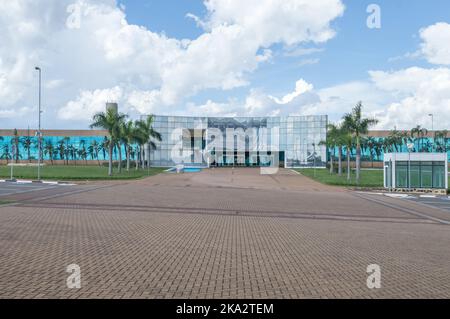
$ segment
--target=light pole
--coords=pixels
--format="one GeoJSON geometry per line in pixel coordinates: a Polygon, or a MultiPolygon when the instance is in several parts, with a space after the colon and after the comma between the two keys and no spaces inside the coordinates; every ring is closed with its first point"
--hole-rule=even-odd
{"type": "Polygon", "coordinates": [[[38,137],[38,181],[42,180],[41,179],[41,171],[40,173],[41,167],[42,145],[41,144],[41,72],[42,72],[40,67],[35,67],[35,68],[39,73],[39,103],[38,110],[39,114],[38,115],[38,133],[37,131],[38,137]]]}
{"type": "MultiPolygon", "coordinates": [[[[434,114],[431,113],[427,115],[431,117],[432,131],[433,133],[434,129],[434,114]]],[[[435,145],[434,134],[433,136],[433,141],[432,148],[432,152],[434,152],[434,143],[435,145]]]]}
{"type": "Polygon", "coordinates": [[[316,147],[315,141],[312,145],[313,147],[313,159],[314,173],[314,177],[316,177],[316,152],[315,145],[316,147]]]}
{"type": "Polygon", "coordinates": [[[431,117],[432,131],[434,131],[434,114],[430,114],[432,113],[428,114],[429,117],[431,117]]]}
{"type": "Polygon", "coordinates": [[[407,144],[408,152],[408,180],[407,185],[408,183],[408,189],[411,190],[411,152],[414,148],[414,144],[413,143],[409,143],[407,144]]]}

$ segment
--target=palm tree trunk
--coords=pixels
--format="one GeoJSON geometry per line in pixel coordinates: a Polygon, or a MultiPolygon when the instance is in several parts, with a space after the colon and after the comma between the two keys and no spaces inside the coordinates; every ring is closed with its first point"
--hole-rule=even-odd
{"type": "Polygon", "coordinates": [[[349,182],[351,178],[351,174],[350,159],[350,149],[351,148],[347,147],[347,179],[349,182]]]}
{"type": "Polygon", "coordinates": [[[109,162],[108,169],[108,175],[111,176],[112,176],[112,169],[113,163],[112,159],[113,153],[113,145],[112,141],[110,141],[108,149],[109,156],[108,161],[109,162]]]}
{"type": "Polygon", "coordinates": [[[130,168],[130,147],[132,146],[128,145],[125,145],[126,149],[126,154],[127,168],[127,172],[129,172],[130,168]]]}
{"type": "Polygon", "coordinates": [[[144,170],[146,168],[145,163],[145,156],[144,145],[142,145],[141,148],[141,166],[144,170]]]}
{"type": "Polygon", "coordinates": [[[338,175],[341,176],[342,176],[342,146],[339,146],[338,151],[338,175]]]}
{"type": "Polygon", "coordinates": [[[334,170],[333,155],[331,151],[330,152],[330,174],[333,174],[334,170]]]}
{"type": "Polygon", "coordinates": [[[139,169],[140,153],[140,149],[137,145],[136,148],[137,148],[135,152],[136,160],[135,158],[136,165],[135,169],[137,170],[139,169]]]}
{"type": "Polygon", "coordinates": [[[149,142],[147,145],[147,155],[146,153],[147,161],[147,167],[150,168],[150,152],[151,146],[149,142]]]}
{"type": "Polygon", "coordinates": [[[118,164],[118,170],[120,174],[122,171],[122,155],[121,148],[121,144],[120,141],[117,145],[119,161],[118,164]]]}
{"type": "Polygon", "coordinates": [[[361,148],[359,140],[359,137],[357,141],[356,152],[356,180],[358,184],[360,180],[360,176],[361,156],[361,148]]]}

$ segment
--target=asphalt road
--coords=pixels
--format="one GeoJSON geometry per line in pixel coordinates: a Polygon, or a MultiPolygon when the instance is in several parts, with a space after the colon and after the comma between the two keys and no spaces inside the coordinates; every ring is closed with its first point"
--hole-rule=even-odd
{"type": "Polygon", "coordinates": [[[422,196],[418,197],[412,197],[407,199],[410,200],[420,204],[437,208],[447,211],[450,213],[450,198],[446,196],[439,196],[435,197],[429,196],[422,196]]]}

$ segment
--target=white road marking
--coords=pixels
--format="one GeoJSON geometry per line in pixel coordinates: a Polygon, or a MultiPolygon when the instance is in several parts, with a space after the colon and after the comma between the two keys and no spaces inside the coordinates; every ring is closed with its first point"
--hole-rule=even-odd
{"type": "Polygon", "coordinates": [[[364,194],[375,195],[382,195],[380,196],[384,195],[384,193],[376,192],[371,192],[357,191],[356,193],[364,194]]]}
{"type": "Polygon", "coordinates": [[[410,195],[406,194],[384,194],[385,196],[393,198],[411,198],[410,195]]]}

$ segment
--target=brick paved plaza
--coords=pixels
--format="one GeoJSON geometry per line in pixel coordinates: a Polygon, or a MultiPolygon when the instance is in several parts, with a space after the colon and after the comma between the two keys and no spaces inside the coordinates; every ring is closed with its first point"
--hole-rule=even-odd
{"type": "Polygon", "coordinates": [[[283,170],[274,176],[259,175],[259,169],[213,169],[194,174],[163,174],[139,181],[88,184],[33,192],[8,197],[19,201],[14,205],[0,207],[0,297],[5,298],[351,298],[450,298],[450,225],[450,215],[444,211],[402,200],[355,192],[321,185],[289,170],[283,170]],[[369,290],[366,285],[366,267],[370,264],[380,264],[382,273],[382,289],[369,290]],[[81,268],[82,289],[67,289],[66,266],[77,263],[81,268]]]}

